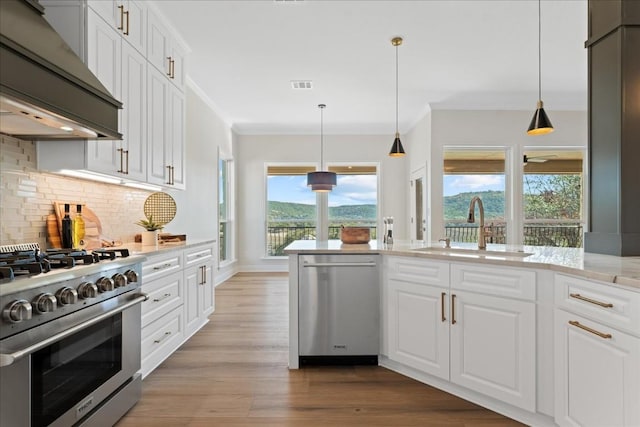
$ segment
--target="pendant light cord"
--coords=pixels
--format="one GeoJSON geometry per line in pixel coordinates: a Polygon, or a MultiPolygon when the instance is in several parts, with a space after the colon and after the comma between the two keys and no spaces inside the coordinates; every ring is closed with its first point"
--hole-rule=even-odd
{"type": "Polygon", "coordinates": [[[541,101],[541,0],[538,0],[538,72],[539,94],[539,101],[541,101]]]}
{"type": "Polygon", "coordinates": [[[396,136],[398,133],[398,122],[399,112],[398,114],[399,107],[398,82],[398,45],[396,45],[396,97],[396,136]]]}
{"type": "Polygon", "coordinates": [[[319,104],[318,107],[320,108],[321,114],[321,134],[320,132],[321,140],[321,170],[324,170],[324,166],[323,153],[324,152],[323,145],[323,111],[325,107],[325,105],[323,104],[319,104]]]}

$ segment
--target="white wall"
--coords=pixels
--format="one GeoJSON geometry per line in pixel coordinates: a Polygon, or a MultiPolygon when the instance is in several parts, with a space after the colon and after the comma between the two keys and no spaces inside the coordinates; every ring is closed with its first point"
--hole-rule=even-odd
{"type": "MultiPolygon", "coordinates": [[[[319,135],[239,135],[235,144],[237,179],[238,212],[237,217],[239,226],[238,247],[239,251],[238,255],[240,271],[287,271],[287,259],[265,259],[266,189],[265,164],[290,162],[320,165],[319,135]]],[[[407,185],[406,158],[391,158],[387,155],[393,141],[393,135],[380,136],[324,135],[324,158],[326,164],[349,162],[376,162],[380,164],[379,219],[385,216],[394,216],[396,220],[394,232],[398,239],[407,239],[407,224],[401,220],[407,217],[405,191],[407,185]]]]}
{"type": "MultiPolygon", "coordinates": [[[[508,156],[506,165],[507,185],[512,185],[517,192],[522,186],[522,158],[524,151],[549,148],[570,148],[586,150],[588,143],[588,124],[586,111],[547,111],[555,129],[553,133],[546,135],[530,136],[525,133],[534,111],[498,111],[432,110],[408,133],[405,148],[411,160],[411,167],[415,168],[428,163],[429,182],[427,184],[429,199],[428,229],[433,231],[432,239],[436,239],[444,234],[443,208],[443,153],[445,147],[494,147],[508,150],[508,156]]],[[[520,215],[518,206],[508,207],[511,217],[516,218],[520,215]]],[[[584,183],[588,183],[587,176],[584,183]]]]}
{"type": "MultiPolygon", "coordinates": [[[[230,128],[220,117],[215,108],[194,82],[188,80],[185,90],[186,100],[186,117],[185,130],[186,152],[186,179],[187,191],[174,190],[169,192],[176,201],[178,209],[175,219],[166,227],[166,231],[178,234],[186,233],[188,238],[213,238],[218,240],[218,205],[217,201],[218,193],[217,181],[218,167],[218,151],[228,158],[232,153],[232,133],[230,128]]],[[[235,262],[218,269],[217,283],[221,277],[227,277],[235,273],[235,262]]]]}

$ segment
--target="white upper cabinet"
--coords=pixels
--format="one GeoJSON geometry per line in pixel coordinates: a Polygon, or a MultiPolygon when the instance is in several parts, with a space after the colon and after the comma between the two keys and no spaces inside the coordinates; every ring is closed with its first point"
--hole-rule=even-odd
{"type": "Polygon", "coordinates": [[[154,66],[172,82],[177,87],[182,91],[185,83],[185,69],[186,49],[174,34],[168,30],[166,26],[158,16],[150,9],[148,15],[148,43],[147,56],[150,63],[154,66]]]}
{"type": "Polygon", "coordinates": [[[120,33],[124,39],[134,48],[144,55],[146,51],[147,8],[143,0],[88,0],[87,4],[111,27],[120,33]]]}

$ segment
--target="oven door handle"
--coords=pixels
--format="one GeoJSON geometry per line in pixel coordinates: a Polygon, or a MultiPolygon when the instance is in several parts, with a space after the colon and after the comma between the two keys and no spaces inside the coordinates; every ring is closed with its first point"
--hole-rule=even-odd
{"type": "Polygon", "coordinates": [[[48,346],[60,340],[68,337],[84,329],[123,311],[148,299],[148,295],[140,293],[134,299],[114,309],[104,313],[96,317],[61,332],[35,344],[21,350],[6,354],[0,354],[0,367],[8,366],[24,357],[48,346]]]}

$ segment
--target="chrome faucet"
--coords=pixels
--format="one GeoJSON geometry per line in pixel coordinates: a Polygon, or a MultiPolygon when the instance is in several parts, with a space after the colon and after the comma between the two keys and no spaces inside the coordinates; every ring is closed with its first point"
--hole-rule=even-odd
{"type": "Polygon", "coordinates": [[[482,201],[479,196],[474,196],[470,202],[467,223],[475,223],[475,216],[474,211],[476,202],[477,202],[479,210],[480,217],[478,231],[478,249],[486,249],[485,235],[484,228],[484,210],[482,201]]]}

